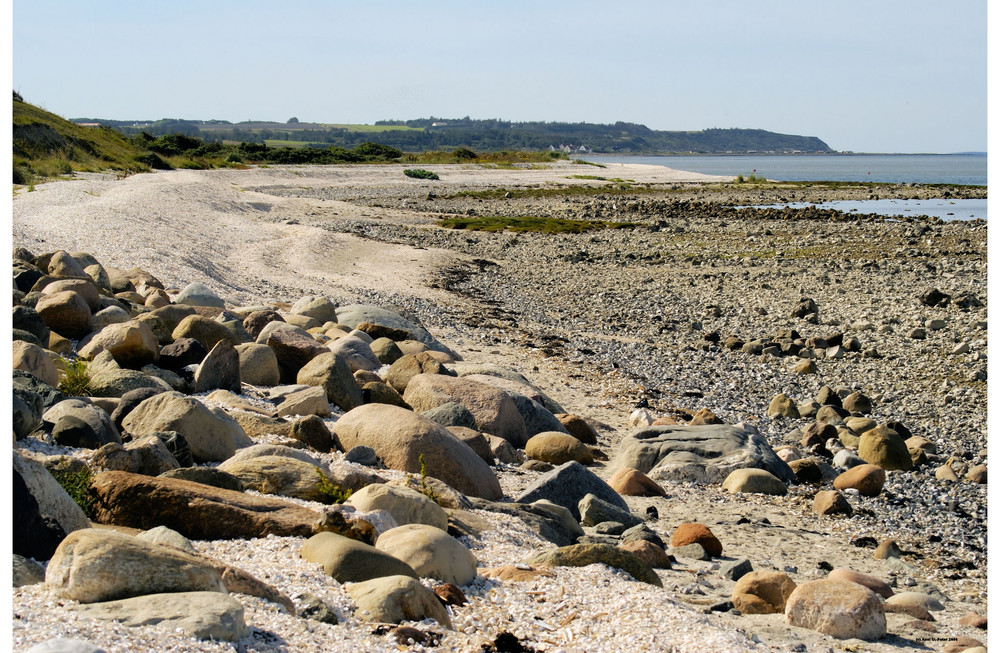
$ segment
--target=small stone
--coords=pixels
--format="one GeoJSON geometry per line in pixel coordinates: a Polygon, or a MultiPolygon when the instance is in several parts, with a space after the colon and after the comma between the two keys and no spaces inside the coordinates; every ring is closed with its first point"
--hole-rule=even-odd
{"type": "Polygon", "coordinates": [[[814,499],[812,510],[817,514],[822,515],[841,514],[850,515],[853,513],[853,509],[843,495],[835,490],[825,490],[817,493],[814,499]]]}
{"type": "Polygon", "coordinates": [[[444,583],[434,588],[434,592],[445,605],[456,605],[458,606],[465,605],[468,601],[461,589],[456,585],[452,583],[444,583]]]}
{"type": "Polygon", "coordinates": [[[890,539],[886,539],[881,542],[875,551],[874,557],[877,559],[884,560],[890,558],[900,558],[902,554],[901,550],[894,540],[890,539]]]}

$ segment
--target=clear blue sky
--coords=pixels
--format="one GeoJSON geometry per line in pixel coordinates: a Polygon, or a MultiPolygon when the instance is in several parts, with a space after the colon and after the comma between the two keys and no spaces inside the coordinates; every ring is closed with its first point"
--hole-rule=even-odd
{"type": "Polygon", "coordinates": [[[985,0],[809,0],[619,1],[452,1],[188,0],[15,0],[13,4],[13,86],[26,100],[68,118],[277,120],[354,123],[435,116],[608,123],[622,120],[665,130],[697,130],[714,127],[754,128],[819,137],[834,149],[864,152],[947,152],[987,150],[987,4],[985,0]]]}

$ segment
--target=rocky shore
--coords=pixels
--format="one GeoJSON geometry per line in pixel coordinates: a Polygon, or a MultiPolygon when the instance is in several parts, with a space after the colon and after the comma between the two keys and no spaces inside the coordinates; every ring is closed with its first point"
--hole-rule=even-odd
{"type": "Polygon", "coordinates": [[[43,185],[14,197],[15,468],[40,516],[25,532],[34,553],[15,567],[14,612],[14,651],[62,637],[88,641],[80,650],[397,650],[398,645],[453,650],[867,650],[971,650],[986,640],[986,223],[897,220],[827,211],[732,208],[773,201],[984,196],[985,190],[904,185],[843,188],[739,185],[646,165],[609,170],[561,164],[517,170],[435,165],[441,181],[409,180],[397,166],[169,172],[117,180],[95,176],[43,185]],[[441,219],[524,218],[613,222],[584,233],[516,233],[444,228],[441,219]],[[92,504],[89,519],[53,487],[47,469],[82,472],[92,504]],[[55,392],[69,360],[89,360],[87,396],[55,392]],[[135,597],[168,597],[157,618],[124,603],[135,597]],[[117,559],[135,565],[131,586],[103,567],[117,559]],[[831,625],[816,622],[816,613],[851,615],[831,625]],[[354,493],[342,509],[334,498],[345,487],[354,493]]]}

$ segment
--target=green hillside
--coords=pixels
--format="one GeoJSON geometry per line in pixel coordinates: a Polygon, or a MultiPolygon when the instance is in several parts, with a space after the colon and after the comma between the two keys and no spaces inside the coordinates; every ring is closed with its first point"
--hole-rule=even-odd
{"type": "Polygon", "coordinates": [[[97,171],[116,170],[124,173],[146,171],[150,169],[147,149],[136,145],[119,131],[109,128],[80,126],[21,100],[15,95],[13,102],[13,183],[18,184],[30,183],[37,177],[52,177],[78,171],[97,171]]]}

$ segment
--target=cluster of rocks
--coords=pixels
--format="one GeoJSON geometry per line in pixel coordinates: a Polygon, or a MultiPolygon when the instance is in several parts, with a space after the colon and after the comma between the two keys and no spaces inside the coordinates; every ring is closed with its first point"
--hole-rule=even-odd
{"type": "MultiPolygon", "coordinates": [[[[507,581],[531,579],[549,567],[606,564],[652,586],[664,584],[659,574],[682,561],[717,561],[723,545],[704,523],[683,523],[672,529],[669,546],[655,530],[656,507],[637,516],[623,497],[665,497],[660,481],[718,483],[730,493],[777,493],[793,482],[819,482],[829,476],[829,465],[800,463],[789,448],[776,453],[752,424],[727,425],[706,410],[682,425],[634,415],[637,429],[620,443],[606,482],[587,467],[607,459],[594,426],[565,410],[517,371],[468,363],[425,330],[411,313],[368,305],[337,306],[328,297],[303,297],[292,303],[233,308],[201,283],[173,290],[145,271],[106,268],[87,254],[59,251],[38,256],[16,249],[14,269],[14,539],[15,585],[44,581],[59,596],[79,603],[66,609],[131,625],[167,622],[194,637],[238,641],[249,633],[241,605],[230,593],[256,595],[306,619],[337,620],[333,610],[310,597],[292,597],[235,566],[198,554],[190,541],[274,536],[306,537],[299,554],[346,588],[359,621],[395,623],[433,619],[446,628],[465,601],[461,588],[481,576],[507,581]],[[468,544],[475,531],[475,510],[514,516],[556,547],[498,568],[482,568],[468,544]],[[542,475],[515,496],[505,496],[497,473],[515,468],[542,475]],[[91,527],[93,523],[141,530],[139,535],[91,527]],[[69,497],[70,478],[83,479],[74,499],[69,497]],[[28,558],[48,562],[43,571],[28,558]]],[[[799,585],[779,579],[779,601],[763,580],[741,585],[726,610],[784,612],[787,623],[840,637],[884,637],[886,607],[865,578],[841,574],[799,585]]],[[[900,426],[867,424],[865,398],[826,392],[812,405],[775,408],[818,419],[803,434],[802,448],[819,457],[857,432],[859,459],[844,455],[834,487],[869,492],[892,463],[864,452],[888,450],[888,445],[861,446],[865,439],[894,442],[900,426]],[[846,473],[874,467],[866,478],[846,486],[846,473]]],[[[932,447],[913,441],[914,456],[933,456],[932,447]]],[[[430,636],[410,628],[396,638],[430,636]]]]}

